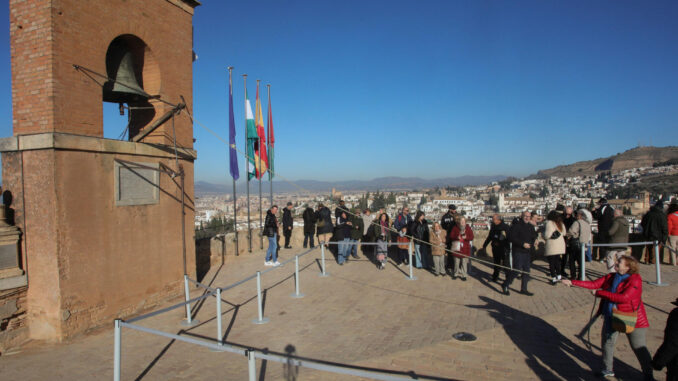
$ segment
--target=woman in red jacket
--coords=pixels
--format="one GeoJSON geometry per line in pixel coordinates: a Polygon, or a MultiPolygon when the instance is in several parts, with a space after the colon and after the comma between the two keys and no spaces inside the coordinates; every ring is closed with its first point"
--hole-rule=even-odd
{"type": "Polygon", "coordinates": [[[621,256],[615,265],[616,273],[611,273],[594,281],[563,280],[562,283],[568,286],[577,286],[593,290],[592,294],[602,299],[597,315],[603,315],[604,319],[602,338],[603,369],[599,375],[605,377],[614,377],[613,367],[614,348],[619,332],[612,329],[612,309],[616,307],[620,312],[628,312],[637,311],[637,319],[634,330],[627,335],[630,344],[640,364],[646,380],[654,380],[650,354],[646,346],[646,332],[649,325],[642,298],[642,279],[638,271],[638,261],[630,256],[621,256]]]}

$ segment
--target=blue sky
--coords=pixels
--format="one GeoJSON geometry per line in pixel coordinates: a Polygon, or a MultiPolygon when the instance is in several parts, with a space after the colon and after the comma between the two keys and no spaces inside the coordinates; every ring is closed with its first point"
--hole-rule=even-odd
{"type": "MultiPolygon", "coordinates": [[[[199,58],[194,64],[194,110],[195,118],[227,138],[227,66],[234,66],[234,93],[238,143],[242,147],[244,126],[242,73],[248,73],[249,95],[254,103],[255,79],[271,85],[276,141],[276,168],[285,178],[326,180],[367,179],[384,176],[410,176],[433,177],[500,174],[522,176],[553,166],[615,154],[638,145],[678,145],[678,5],[676,1],[290,1],[225,1],[203,0],[194,17],[195,50],[199,58]]],[[[226,147],[196,124],[194,131],[199,158],[196,163],[196,180],[229,183],[226,147]]],[[[11,100],[7,3],[0,16],[0,136],[11,136],[11,100]]],[[[115,137],[125,128],[107,120],[107,136],[115,137]]]]}

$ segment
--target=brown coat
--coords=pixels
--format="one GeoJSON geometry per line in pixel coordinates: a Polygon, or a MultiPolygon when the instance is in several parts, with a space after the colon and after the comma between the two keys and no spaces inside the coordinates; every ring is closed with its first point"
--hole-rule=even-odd
{"type": "Polygon", "coordinates": [[[431,255],[436,256],[440,256],[445,255],[445,240],[446,234],[445,230],[441,230],[437,232],[431,230],[429,239],[431,244],[431,255]]]}

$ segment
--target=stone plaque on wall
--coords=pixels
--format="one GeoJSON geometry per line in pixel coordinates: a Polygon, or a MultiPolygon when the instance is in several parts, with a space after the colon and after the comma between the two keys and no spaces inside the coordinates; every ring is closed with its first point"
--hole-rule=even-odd
{"type": "Polygon", "coordinates": [[[159,173],[156,169],[159,168],[158,163],[122,163],[115,161],[115,188],[116,206],[145,205],[159,203],[159,173]],[[155,169],[148,168],[149,166],[155,169]]]}
{"type": "Polygon", "coordinates": [[[13,242],[9,244],[0,244],[0,270],[19,267],[17,246],[16,242],[13,242]]]}

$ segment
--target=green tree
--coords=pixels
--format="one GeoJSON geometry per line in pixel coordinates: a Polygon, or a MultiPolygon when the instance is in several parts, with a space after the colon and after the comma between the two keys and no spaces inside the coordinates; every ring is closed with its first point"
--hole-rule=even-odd
{"type": "Polygon", "coordinates": [[[396,197],[394,193],[392,192],[390,192],[386,199],[386,204],[391,205],[396,203],[396,197]]]}

